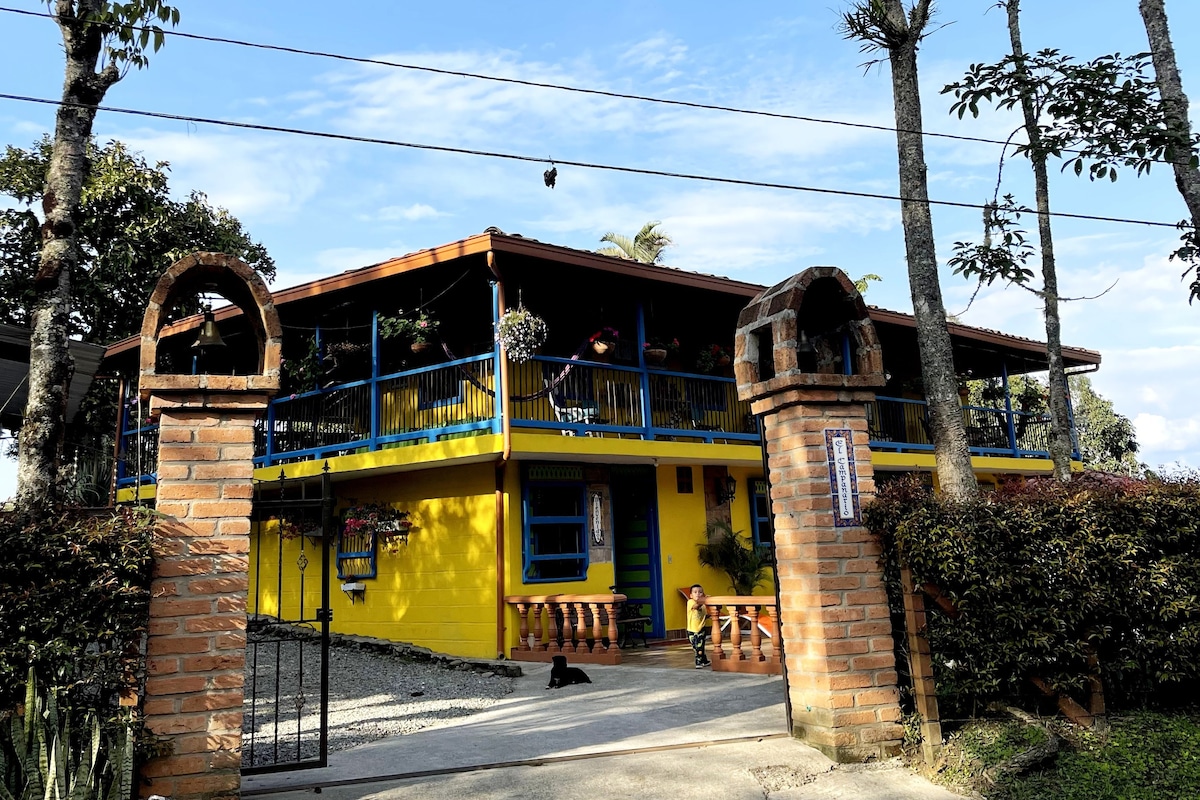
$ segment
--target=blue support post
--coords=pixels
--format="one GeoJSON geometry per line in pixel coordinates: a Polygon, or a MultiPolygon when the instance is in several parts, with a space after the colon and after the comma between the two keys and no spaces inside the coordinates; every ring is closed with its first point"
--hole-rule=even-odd
{"type": "Polygon", "coordinates": [[[494,434],[502,434],[502,423],[503,415],[508,412],[504,407],[504,400],[501,389],[502,353],[499,341],[495,335],[498,329],[500,300],[500,286],[498,280],[491,281],[492,293],[493,367],[493,383],[494,409],[491,429],[494,434]]]}
{"type": "Polygon", "coordinates": [[[655,439],[652,429],[652,412],[648,371],[645,364],[643,344],[646,340],[646,335],[643,304],[639,302],[636,307],[637,347],[638,356],[639,378],[642,399],[641,408],[643,419],[643,439],[650,440],[655,439]]]}
{"type": "MultiPolygon", "coordinates": [[[[316,325],[314,332],[314,338],[317,354],[317,363],[319,368],[323,368],[324,352],[323,354],[321,329],[319,325],[316,325]]],[[[319,380],[317,380],[311,389],[320,389],[319,380]]]]}
{"type": "Polygon", "coordinates": [[[1011,395],[1006,362],[1002,362],[1002,376],[1004,391],[1008,440],[1014,457],[1019,455],[1014,421],[1014,417],[1011,400],[1011,395]]]}
{"type": "Polygon", "coordinates": [[[849,334],[843,334],[842,341],[843,375],[854,375],[853,369],[852,354],[849,334]]]}
{"type": "Polygon", "coordinates": [[[274,443],[276,412],[275,401],[270,401],[267,406],[267,412],[265,436],[265,459],[262,466],[269,466],[272,462],[272,455],[274,448],[274,443]]]}
{"type": "Polygon", "coordinates": [[[381,385],[379,381],[380,369],[380,361],[379,314],[375,309],[372,313],[371,338],[371,362],[370,421],[370,444],[369,449],[373,451],[379,449],[378,439],[381,434],[381,385]]]}

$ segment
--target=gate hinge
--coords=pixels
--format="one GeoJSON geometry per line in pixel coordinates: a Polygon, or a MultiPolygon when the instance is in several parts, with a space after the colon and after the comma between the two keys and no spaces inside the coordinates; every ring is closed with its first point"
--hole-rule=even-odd
{"type": "Polygon", "coordinates": [[[316,610],[316,620],[322,622],[326,622],[333,623],[333,608],[320,608],[316,610]]]}

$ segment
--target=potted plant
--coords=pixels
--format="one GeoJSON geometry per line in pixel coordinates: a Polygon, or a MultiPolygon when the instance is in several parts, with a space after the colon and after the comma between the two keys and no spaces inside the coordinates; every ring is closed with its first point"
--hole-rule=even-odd
{"type": "Polygon", "coordinates": [[[607,360],[611,358],[615,349],[619,336],[619,332],[615,329],[611,327],[605,326],[595,333],[589,338],[593,352],[603,360],[607,360]]]}
{"type": "Polygon", "coordinates": [[[710,372],[717,368],[728,366],[732,360],[730,354],[722,345],[716,344],[713,344],[701,349],[697,357],[696,364],[697,369],[703,372],[710,372]]]}
{"type": "Polygon", "coordinates": [[[419,309],[413,312],[406,313],[402,311],[395,316],[380,315],[379,320],[380,336],[385,339],[400,338],[408,340],[413,353],[420,354],[432,347],[434,337],[440,324],[426,309],[419,309]]]}
{"type": "Polygon", "coordinates": [[[497,340],[505,350],[509,358],[519,365],[532,359],[537,350],[545,343],[549,330],[543,319],[519,305],[516,309],[506,312],[497,323],[497,340]]]}
{"type": "Polygon", "coordinates": [[[678,339],[665,340],[655,337],[651,337],[643,346],[643,353],[646,363],[652,365],[662,365],[670,355],[677,354],[680,346],[678,339]]]}
{"type": "Polygon", "coordinates": [[[737,596],[752,596],[755,589],[765,580],[769,559],[750,544],[742,534],[734,531],[728,523],[718,521],[709,523],[705,531],[705,541],[698,546],[698,558],[701,565],[725,572],[729,578],[731,587],[737,596]]]}

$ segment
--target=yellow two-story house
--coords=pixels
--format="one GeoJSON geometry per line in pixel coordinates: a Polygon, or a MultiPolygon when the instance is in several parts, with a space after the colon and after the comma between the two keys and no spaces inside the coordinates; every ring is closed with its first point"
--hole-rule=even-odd
{"type": "MultiPolygon", "coordinates": [[[[764,286],[556,246],[491,229],[469,238],[276,292],[273,298],[284,329],[285,387],[260,422],[256,456],[256,517],[250,561],[250,613],[303,618],[318,602],[320,549],[330,550],[333,630],[413,643],[450,654],[491,658],[521,645],[515,597],[624,594],[640,607],[651,637],[675,638],[686,625],[679,588],[702,582],[710,594],[732,594],[726,575],[700,566],[696,552],[708,523],[723,519],[765,553],[772,545],[758,421],[737,397],[729,361],[738,313],[764,286]],[[549,336],[535,357],[521,364],[505,358],[494,333],[501,314],[520,305],[545,319],[549,336]],[[344,519],[372,505],[407,514],[407,529],[346,529],[344,519]],[[428,335],[388,336],[398,312],[428,335]],[[324,497],[332,510],[320,527],[324,497]]],[[[906,314],[871,307],[888,381],[868,411],[875,471],[933,471],[932,445],[927,435],[914,321],[906,314]]],[[[1016,410],[1006,396],[991,407],[963,406],[976,469],[983,484],[1049,471],[1047,417],[1016,410]]],[[[214,309],[215,334],[193,315],[164,328],[158,351],[173,368],[242,375],[254,368],[250,333],[235,306],[214,309]]],[[[119,461],[119,500],[154,497],[155,429],[136,398],[137,338],[109,346],[102,369],[127,376],[119,461]]],[[[1048,366],[1042,342],[952,323],[956,369],[975,380],[1041,372],[1048,366]]],[[[1091,350],[1064,348],[1068,368],[1096,368],[1101,356],[1091,350]]]]}

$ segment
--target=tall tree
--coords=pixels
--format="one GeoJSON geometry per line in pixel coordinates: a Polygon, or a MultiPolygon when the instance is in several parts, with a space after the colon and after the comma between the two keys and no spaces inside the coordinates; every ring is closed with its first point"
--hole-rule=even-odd
{"type": "Polygon", "coordinates": [[[886,51],[890,62],[896,123],[902,219],[910,287],[929,416],[930,432],[934,444],[939,486],[951,498],[964,499],[977,495],[978,485],[972,467],[954,369],[952,347],[938,273],[923,146],[923,125],[917,66],[917,52],[933,10],[932,0],[914,0],[907,11],[900,0],[860,0],[843,13],[842,29],[845,37],[859,41],[863,52],[886,51]]]}
{"type": "MultiPolygon", "coordinates": [[[[145,305],[157,279],[176,259],[198,250],[225,252],[241,258],[269,282],[275,275],[275,264],[262,245],[251,240],[239,220],[224,209],[212,206],[203,193],[194,190],[183,201],[171,198],[168,162],[150,163],[115,140],[100,147],[93,138],[87,146],[87,165],[75,234],[77,258],[71,280],[73,297],[69,333],[91,343],[106,344],[140,332],[145,305]]],[[[19,205],[0,211],[0,321],[28,327],[33,313],[33,279],[38,261],[41,225],[33,208],[42,202],[43,183],[53,146],[48,136],[26,149],[8,146],[0,157],[0,195],[8,195],[19,205]]]]}
{"type": "MultiPolygon", "coordinates": [[[[1176,254],[1184,256],[1190,264],[1195,265],[1200,247],[1200,170],[1192,150],[1193,138],[1189,117],[1189,100],[1183,89],[1168,25],[1164,0],[1140,0],[1139,5],[1151,50],[1151,55],[1167,131],[1178,143],[1169,153],[1178,189],[1187,207],[1191,220],[1191,229],[1184,236],[1185,246],[1176,254]]],[[[1191,297],[1200,296],[1200,272],[1196,272],[1191,288],[1191,297]]]]}
{"type": "Polygon", "coordinates": [[[1112,402],[1095,392],[1087,375],[1074,375],[1069,378],[1081,459],[1087,468],[1139,477],[1145,475],[1145,465],[1139,462],[1137,456],[1139,448],[1134,427],[1128,418],[1116,412],[1112,402]]]}
{"type": "MultiPolygon", "coordinates": [[[[1029,158],[1033,170],[1041,263],[1042,287],[1039,291],[1027,285],[1032,273],[1023,267],[1032,250],[1025,243],[1024,232],[1012,227],[1020,216],[1010,196],[1002,203],[994,196],[984,216],[985,243],[977,247],[957,242],[950,264],[967,277],[978,275],[981,281],[991,282],[1001,276],[1033,292],[1042,301],[1049,371],[1051,424],[1050,453],[1057,480],[1070,481],[1071,439],[1066,377],[1062,354],[1060,304],[1051,221],[1047,162],[1050,155],[1062,153],[1056,139],[1044,136],[1039,120],[1045,101],[1044,84],[1034,79],[1022,43],[1020,27],[1020,0],[1000,0],[999,5],[1005,8],[1012,54],[997,65],[974,65],[963,80],[945,87],[942,93],[954,91],[957,99],[950,109],[961,117],[967,109],[977,117],[979,101],[990,100],[1002,109],[1020,105],[1027,142],[1021,151],[1029,158]],[[994,229],[1001,234],[993,245],[991,237],[994,229]]],[[[997,180],[997,195],[1002,181],[997,180]]],[[[1005,160],[1001,155],[1001,172],[1005,160]]]]}
{"type": "Polygon", "coordinates": [[[72,368],[67,346],[71,304],[71,277],[79,258],[75,237],[86,164],[86,153],[99,103],[130,67],[145,67],[147,47],[161,48],[163,33],[157,22],[178,23],[179,11],[160,0],[131,0],[125,3],[106,0],[53,0],[52,5],[62,37],[65,55],[64,83],[56,120],[53,144],[42,197],[43,218],[39,265],[33,281],[35,300],[32,321],[28,398],[21,432],[17,476],[17,503],[25,511],[39,513],[58,500],[58,467],[61,460],[68,386],[72,368]]]}
{"type": "Polygon", "coordinates": [[[652,221],[646,223],[632,238],[613,232],[606,233],[600,240],[615,246],[600,248],[595,252],[606,255],[649,264],[660,264],[665,248],[672,245],[673,241],[669,234],[659,229],[660,221],[652,221]]]}

